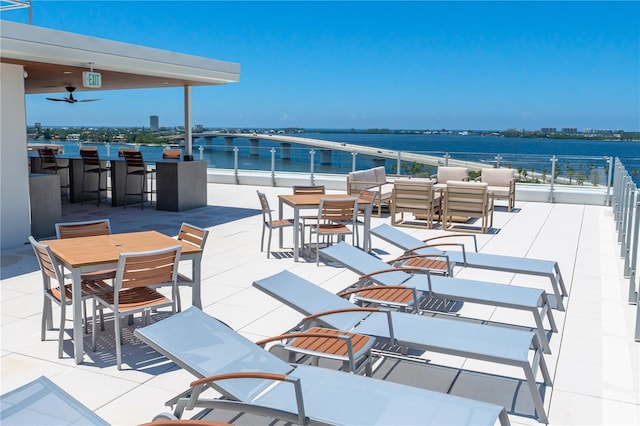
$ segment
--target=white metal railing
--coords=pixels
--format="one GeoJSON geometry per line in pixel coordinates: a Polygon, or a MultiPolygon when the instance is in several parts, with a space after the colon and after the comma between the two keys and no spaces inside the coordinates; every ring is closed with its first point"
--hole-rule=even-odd
{"type": "Polygon", "coordinates": [[[624,262],[623,271],[625,278],[629,278],[628,303],[636,306],[635,341],[640,341],[640,288],[638,288],[638,278],[637,271],[639,254],[640,224],[640,191],[630,175],[617,157],[615,163],[613,194],[613,200],[614,218],[620,246],[620,255],[624,262]]]}

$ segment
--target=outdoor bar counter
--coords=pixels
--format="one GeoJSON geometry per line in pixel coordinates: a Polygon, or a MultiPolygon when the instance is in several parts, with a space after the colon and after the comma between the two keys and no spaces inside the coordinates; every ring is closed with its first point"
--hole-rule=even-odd
{"type": "MultiPolygon", "coordinates": [[[[153,183],[148,178],[147,183],[154,186],[157,210],[176,211],[181,211],[207,206],[207,165],[206,161],[167,160],[148,161],[149,165],[155,167],[156,171],[153,183]]],[[[116,156],[101,157],[101,161],[110,162],[111,168],[110,176],[111,206],[124,206],[125,201],[124,192],[124,186],[126,167],[124,158],[116,156]]],[[[79,156],[61,154],[57,158],[68,161],[70,186],[69,201],[73,203],[81,201],[83,162],[79,156]]],[[[29,154],[32,173],[42,173],[40,166],[40,160],[36,152],[29,154]]],[[[94,188],[97,184],[95,175],[87,175],[86,188],[94,188]]],[[[90,193],[85,193],[85,202],[95,201],[97,195],[90,193]]],[[[138,204],[139,198],[130,196],[127,205],[138,204]]],[[[136,185],[139,181],[135,179],[131,179],[130,185],[136,185]]]]}

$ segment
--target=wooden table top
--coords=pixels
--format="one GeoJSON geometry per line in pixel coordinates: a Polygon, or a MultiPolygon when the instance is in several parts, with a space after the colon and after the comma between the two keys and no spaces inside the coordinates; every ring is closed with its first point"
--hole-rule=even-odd
{"type": "Polygon", "coordinates": [[[285,194],[277,196],[286,204],[293,207],[306,206],[319,206],[320,202],[320,199],[325,198],[338,199],[342,199],[357,198],[356,196],[345,194],[285,194]]]}
{"type": "Polygon", "coordinates": [[[193,254],[203,252],[200,248],[173,238],[155,231],[144,231],[140,232],[125,233],[85,237],[72,238],[44,241],[51,249],[54,255],[65,265],[71,267],[77,267],[116,263],[121,253],[154,250],[178,245],[182,245],[182,254],[193,254]]]}

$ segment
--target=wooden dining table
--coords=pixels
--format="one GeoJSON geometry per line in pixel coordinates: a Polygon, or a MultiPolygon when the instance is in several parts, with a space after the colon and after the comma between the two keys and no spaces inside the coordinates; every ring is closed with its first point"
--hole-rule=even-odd
{"type": "Polygon", "coordinates": [[[84,354],[83,341],[81,286],[81,274],[116,267],[121,253],[136,252],[160,249],[178,245],[182,246],[180,260],[192,260],[192,304],[201,308],[201,269],[202,249],[155,231],[135,232],[72,238],[45,241],[58,261],[72,273],[72,295],[74,356],[77,364],[82,363],[84,354]]]}
{"type": "MultiPolygon", "coordinates": [[[[300,212],[303,210],[318,209],[320,204],[320,199],[345,199],[354,198],[354,195],[344,194],[284,194],[278,196],[279,200],[279,219],[283,219],[284,215],[284,205],[293,208],[294,214],[293,250],[294,254],[294,261],[297,262],[299,258],[300,247],[299,238],[300,212]]],[[[369,235],[371,212],[371,208],[364,208],[363,250],[367,252],[370,250],[369,243],[369,235]]],[[[281,227],[279,234],[279,246],[283,247],[283,231],[281,227]]],[[[365,200],[359,200],[358,204],[362,207],[371,203],[365,200]]]]}

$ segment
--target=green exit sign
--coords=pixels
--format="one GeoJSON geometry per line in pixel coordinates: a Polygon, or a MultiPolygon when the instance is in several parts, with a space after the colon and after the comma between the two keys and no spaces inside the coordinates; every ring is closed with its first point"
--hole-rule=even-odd
{"type": "Polygon", "coordinates": [[[89,88],[101,88],[102,83],[101,74],[96,72],[83,72],[83,86],[89,88]]]}

